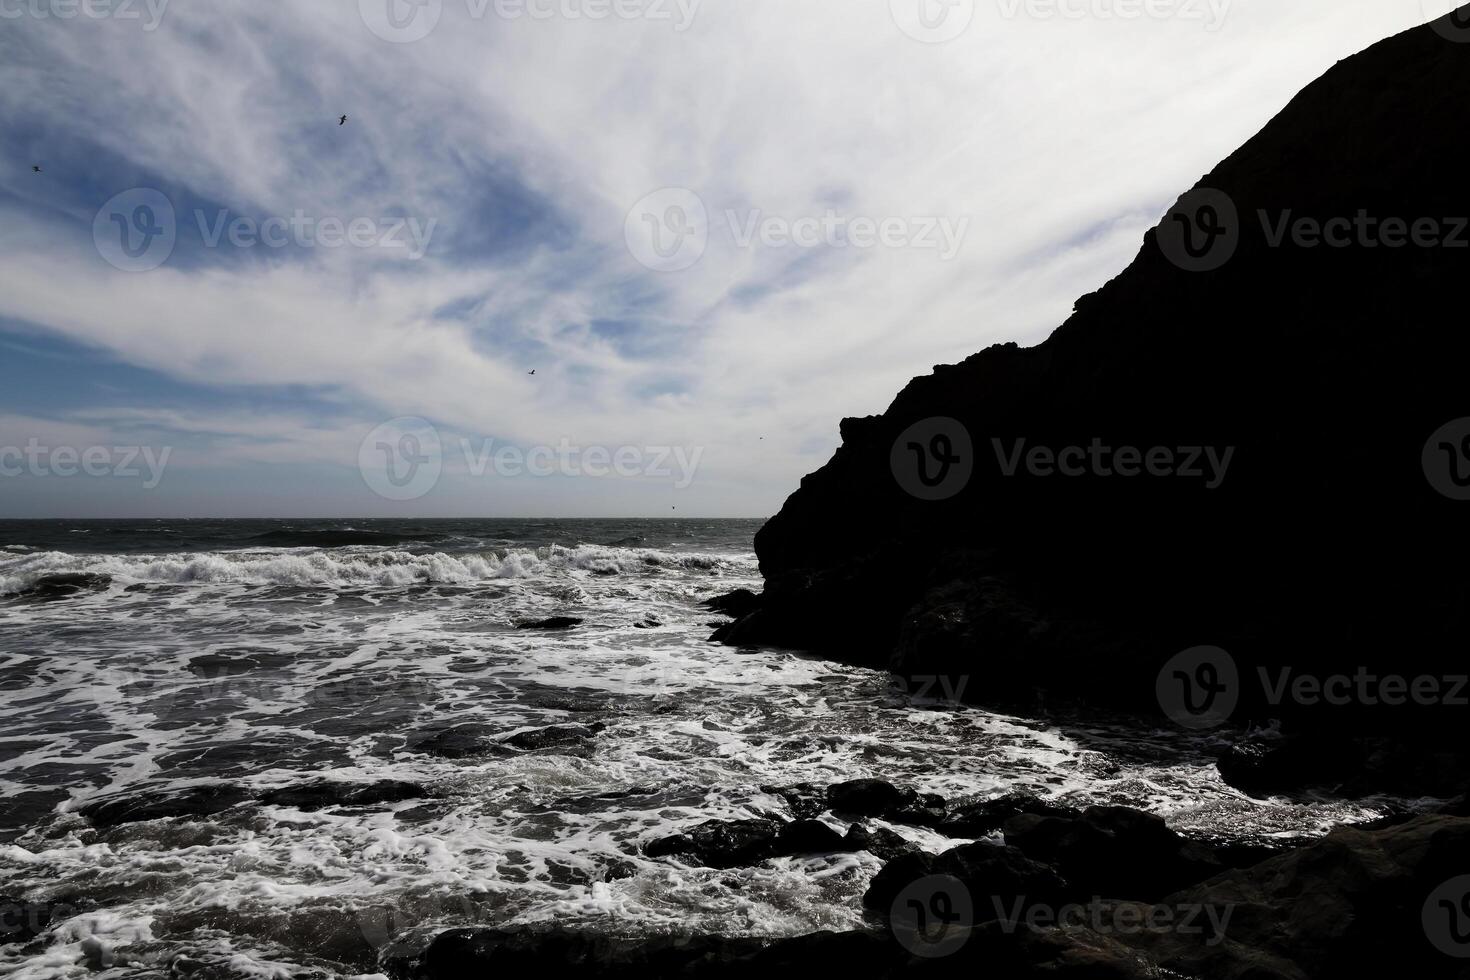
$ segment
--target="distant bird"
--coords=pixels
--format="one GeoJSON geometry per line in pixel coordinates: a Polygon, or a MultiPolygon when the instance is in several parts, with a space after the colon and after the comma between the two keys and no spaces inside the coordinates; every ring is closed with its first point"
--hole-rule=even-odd
{"type": "Polygon", "coordinates": [[[537,372],[534,368],[533,370],[530,371],[528,376],[536,376],[537,372]]]}
{"type": "Polygon", "coordinates": [[[38,165],[33,165],[32,169],[34,173],[42,173],[42,168],[38,165]]]}
{"type": "Polygon", "coordinates": [[[348,119],[348,116],[344,114],[340,117],[339,126],[344,126],[348,119]]]}

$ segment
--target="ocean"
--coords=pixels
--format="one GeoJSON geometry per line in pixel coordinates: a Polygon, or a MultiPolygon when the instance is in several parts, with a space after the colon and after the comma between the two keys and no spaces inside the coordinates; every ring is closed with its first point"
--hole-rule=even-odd
{"type": "MultiPolygon", "coordinates": [[[[195,970],[200,976],[341,977],[377,974],[382,956],[453,926],[560,927],[626,937],[666,934],[780,936],[865,927],[860,897],[881,862],[867,852],[782,858],[724,871],[643,855],[643,845],[707,820],[793,816],[791,788],[874,776],[963,803],[1019,789],[1075,804],[1118,803],[1161,813],[1180,832],[1233,841],[1296,837],[1380,814],[1382,802],[1256,801],[1222,784],[1212,764],[1212,736],[1062,718],[1020,718],[898,692],[885,674],[779,650],[732,649],[707,642],[721,618],[700,603],[738,588],[761,589],[750,520],[0,521],[0,895],[61,900],[66,911],[32,942],[0,945],[0,975],[152,977],[195,970]],[[320,780],[386,788],[374,796],[324,806],[286,791],[320,780]],[[154,819],[111,821],[116,799],[165,801],[154,819]],[[216,800],[185,813],[168,811],[168,799],[216,800]],[[556,630],[524,628],[554,618],[581,621],[556,630]]],[[[930,829],[869,819],[936,853],[959,843],[930,829]]]]}

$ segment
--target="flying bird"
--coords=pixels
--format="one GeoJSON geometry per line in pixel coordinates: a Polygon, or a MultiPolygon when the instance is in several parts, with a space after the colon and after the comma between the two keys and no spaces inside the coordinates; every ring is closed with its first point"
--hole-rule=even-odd
{"type": "Polygon", "coordinates": [[[339,126],[345,125],[349,117],[345,114],[340,117],[339,126]]]}
{"type": "Polygon", "coordinates": [[[538,372],[534,369],[530,371],[528,376],[535,376],[538,372]]]}
{"type": "Polygon", "coordinates": [[[42,173],[42,168],[38,165],[33,165],[32,169],[34,173],[42,173]]]}

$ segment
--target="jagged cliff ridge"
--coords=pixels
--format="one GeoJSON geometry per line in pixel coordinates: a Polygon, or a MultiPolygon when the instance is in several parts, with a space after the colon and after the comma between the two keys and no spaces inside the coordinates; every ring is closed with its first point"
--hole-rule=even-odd
{"type": "MultiPolygon", "coordinates": [[[[985,703],[1028,699],[1038,690],[1124,707],[1158,710],[1155,681],[1170,656],[1205,643],[1228,650],[1243,676],[1236,720],[1310,708],[1263,701],[1254,668],[1288,666],[1295,675],[1371,668],[1405,675],[1465,673],[1468,502],[1459,499],[1456,464],[1470,474],[1454,421],[1470,415],[1469,210],[1465,165],[1470,156],[1470,36],[1465,12],[1392,38],[1342,62],[1299,94],[1263,131],[1209,173],[1147,236],[1135,261],[1105,288],[1078,301],[1073,316],[1039,347],[997,346],[911,383],[882,416],[842,422],[843,446],[826,466],[808,477],[756,539],[767,590],[761,607],[718,635],[727,642],[788,645],[913,676],[967,677],[966,697],[985,703]]],[[[1390,725],[1470,714],[1438,705],[1434,712],[1365,713],[1390,725]]],[[[1359,704],[1332,707],[1331,718],[1362,712],[1359,704]]]]}

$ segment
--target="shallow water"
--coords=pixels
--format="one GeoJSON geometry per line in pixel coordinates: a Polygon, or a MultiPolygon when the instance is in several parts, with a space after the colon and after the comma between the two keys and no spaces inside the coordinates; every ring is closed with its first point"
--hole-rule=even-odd
{"type": "MultiPolygon", "coordinates": [[[[768,789],[875,776],[961,801],[1020,788],[1078,803],[1114,802],[1153,810],[1187,833],[1232,839],[1303,835],[1378,813],[1372,805],[1251,801],[1217,780],[1207,737],[1015,718],[896,693],[884,674],[776,651],[736,651],[706,642],[716,616],[698,603],[738,587],[759,588],[751,522],[342,522],[0,523],[0,895],[77,896],[81,908],[32,945],[0,947],[0,972],[28,978],[96,975],[143,977],[180,956],[243,976],[373,974],[379,953],[449,926],[549,923],[622,935],[670,932],[779,936],[863,926],[860,896],[881,862],[867,854],[773,860],[758,867],[719,872],[641,856],[640,845],[705,820],[791,814],[786,800],[768,789]],[[74,810],[97,796],[225,781],[255,799],[214,816],[149,821],[99,831],[74,810]],[[311,812],[259,803],[264,791],[318,778],[422,783],[430,798],[311,812]],[[592,737],[531,751],[500,747],[454,759],[427,754],[424,739],[465,723],[493,741],[549,726],[604,724],[592,737]],[[516,628],[554,615],[585,619],[579,629],[550,633],[516,628]],[[48,592],[48,575],[94,575],[48,592]]],[[[924,829],[891,827],[935,852],[956,843],[924,829]]]]}

